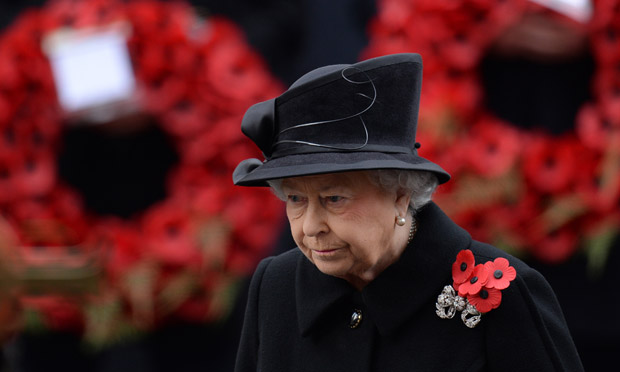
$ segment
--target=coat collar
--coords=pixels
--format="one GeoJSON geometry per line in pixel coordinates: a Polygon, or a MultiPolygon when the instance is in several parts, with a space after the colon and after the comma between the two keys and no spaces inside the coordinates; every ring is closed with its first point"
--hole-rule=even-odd
{"type": "MultiPolygon", "coordinates": [[[[403,253],[399,260],[385,270],[372,282],[362,290],[361,295],[368,312],[382,335],[387,335],[393,332],[439,293],[443,287],[451,282],[451,267],[458,251],[469,247],[472,240],[468,233],[453,222],[433,203],[429,203],[417,215],[419,227],[415,237],[403,253]]],[[[344,280],[321,273],[305,256],[301,255],[298,263],[296,281],[296,301],[298,312],[298,324],[302,335],[308,334],[333,306],[357,291],[344,280]]]]}

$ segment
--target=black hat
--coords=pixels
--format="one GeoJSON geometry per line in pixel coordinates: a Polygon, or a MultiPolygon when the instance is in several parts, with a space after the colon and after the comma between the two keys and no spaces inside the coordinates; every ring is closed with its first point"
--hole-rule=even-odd
{"type": "Polygon", "coordinates": [[[289,89],[280,96],[254,105],[248,109],[242,121],[241,130],[262,150],[265,160],[247,159],[239,164],[233,174],[233,181],[236,185],[249,186],[267,186],[267,180],[291,177],[359,170],[384,169],[422,170],[434,172],[442,184],[450,179],[450,175],[439,166],[417,155],[416,133],[422,77],[422,60],[419,54],[394,54],[375,58],[350,65],[330,65],[313,70],[294,82],[289,89]]]}

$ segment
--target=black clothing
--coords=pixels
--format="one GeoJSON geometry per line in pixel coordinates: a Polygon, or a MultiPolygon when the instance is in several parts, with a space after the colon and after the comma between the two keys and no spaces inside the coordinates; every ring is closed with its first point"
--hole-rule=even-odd
{"type": "Polygon", "coordinates": [[[297,249],[261,261],[252,281],[235,372],[264,371],[357,371],[583,371],[581,363],[554,294],[542,275],[519,260],[491,246],[472,240],[469,234],[455,224],[432,202],[418,213],[419,229],[413,240],[396,263],[390,266],[360,292],[343,280],[323,274],[297,249]],[[472,330],[465,326],[458,315],[451,319],[440,319],[435,312],[435,303],[444,286],[452,283],[451,268],[458,252],[464,249],[472,250],[478,264],[501,256],[508,259],[517,272],[517,277],[502,293],[503,299],[499,307],[482,316],[481,322],[472,330]],[[363,317],[359,327],[352,329],[349,325],[353,310],[360,310],[363,317]]]}

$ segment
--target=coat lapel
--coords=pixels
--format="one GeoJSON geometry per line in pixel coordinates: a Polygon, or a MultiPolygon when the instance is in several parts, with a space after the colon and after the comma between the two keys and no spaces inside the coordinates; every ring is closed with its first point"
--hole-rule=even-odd
{"type": "Polygon", "coordinates": [[[308,260],[302,253],[298,261],[296,276],[296,300],[299,330],[304,337],[335,305],[343,300],[356,290],[345,281],[345,280],[324,274],[317,269],[315,265],[308,260]]]}
{"type": "Polygon", "coordinates": [[[452,283],[451,274],[451,268],[458,251],[468,248],[471,243],[470,235],[451,221],[435,204],[431,203],[421,210],[417,216],[419,225],[418,232],[399,260],[387,269],[363,290],[364,301],[381,335],[387,335],[393,332],[425,306],[434,302],[444,286],[452,283]]]}
{"type": "MultiPolygon", "coordinates": [[[[429,203],[417,215],[419,225],[418,232],[398,261],[389,267],[362,291],[362,298],[373,321],[382,335],[387,335],[393,332],[430,302],[434,303],[436,298],[444,286],[451,283],[451,267],[459,250],[469,248],[472,240],[469,234],[453,222],[433,203],[429,203]]],[[[344,280],[321,273],[305,256],[301,255],[297,265],[296,290],[296,300],[299,328],[302,335],[307,335],[335,305],[357,291],[344,280]]]]}

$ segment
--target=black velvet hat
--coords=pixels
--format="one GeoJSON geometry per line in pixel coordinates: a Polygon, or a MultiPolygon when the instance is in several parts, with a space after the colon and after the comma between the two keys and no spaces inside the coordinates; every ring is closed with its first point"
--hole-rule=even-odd
{"type": "Polygon", "coordinates": [[[451,176],[439,166],[417,155],[416,133],[422,77],[422,60],[419,54],[396,54],[371,59],[350,65],[332,65],[319,68],[304,75],[279,97],[253,105],[247,111],[242,121],[241,130],[262,150],[265,160],[247,159],[239,164],[233,174],[233,181],[236,185],[249,186],[267,186],[266,180],[282,178],[349,171],[379,169],[424,170],[434,172],[441,183],[448,181],[451,176]]]}

